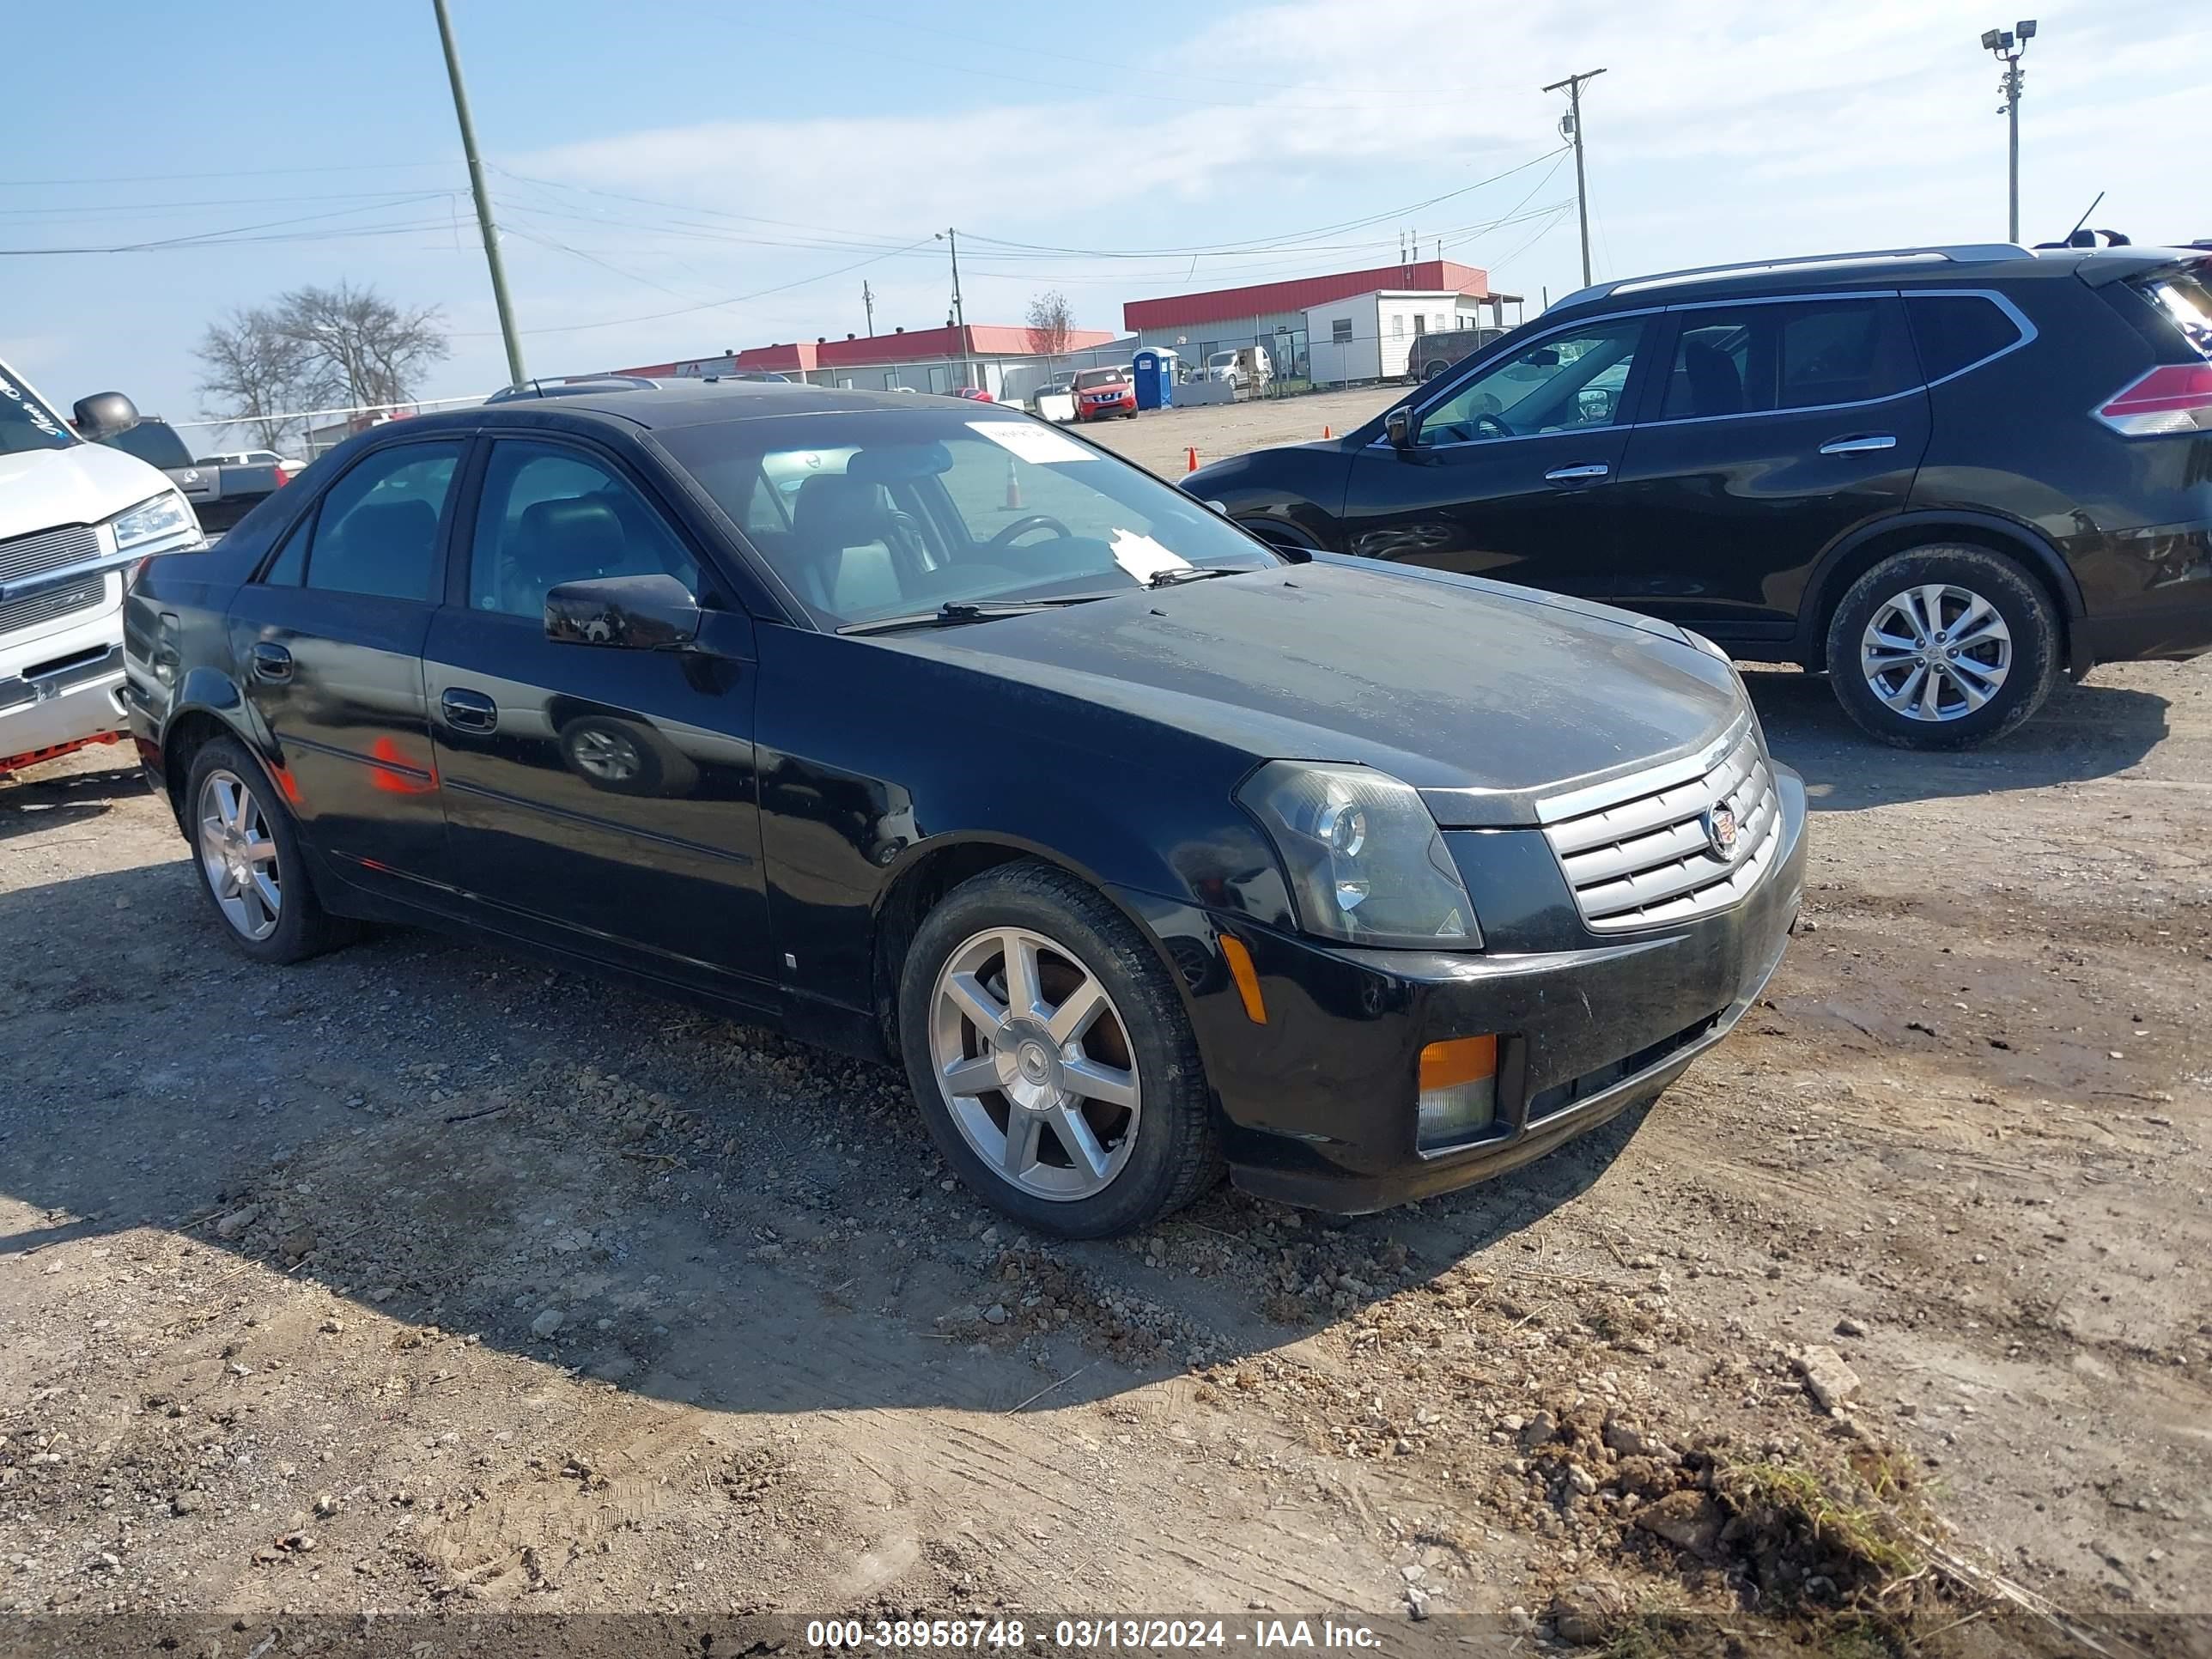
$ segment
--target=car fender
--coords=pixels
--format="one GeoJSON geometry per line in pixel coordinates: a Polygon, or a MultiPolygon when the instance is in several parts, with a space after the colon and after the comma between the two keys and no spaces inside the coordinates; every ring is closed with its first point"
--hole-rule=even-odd
{"type": "Polygon", "coordinates": [[[1875,539],[1890,540],[1918,528],[1938,533],[1962,529],[1983,532],[2028,561],[2057,598],[2069,623],[2087,614],[2076,578],[2056,549],[2035,527],[2001,514],[1972,509],[1935,508],[1913,510],[1881,518],[1853,529],[1820,556],[1805,588],[1798,623],[1801,638],[1810,641],[1820,619],[1839,598],[1838,572],[1875,539]]]}

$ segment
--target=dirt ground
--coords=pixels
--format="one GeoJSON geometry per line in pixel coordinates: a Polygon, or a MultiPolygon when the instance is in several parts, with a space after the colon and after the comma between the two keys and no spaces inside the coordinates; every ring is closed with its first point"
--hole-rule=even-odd
{"type": "MultiPolygon", "coordinates": [[[[1143,1238],[1060,1246],[995,1218],[936,1162],[898,1076],[459,941],[395,931],[292,970],[246,963],[219,939],[173,825],[114,750],[94,750],[0,789],[0,1609],[45,1617],[120,1611],[220,1630],[193,1652],[244,1655],[289,1620],[623,1611],[687,1619],[749,1614],[1360,1614],[1393,1641],[1476,1617],[1511,1650],[1551,1640],[1556,1594],[1651,1623],[1683,1608],[1749,1652],[1789,1638],[1786,1607],[1848,1598],[1836,1565],[1731,1549],[1713,1458],[1784,1472],[1892,1453],[1928,1547],[1899,1577],[1980,1586],[1938,1641],[1993,1653],[2093,1638],[2101,1652],[2205,1652],[2212,1555],[2212,1040],[2204,1014],[2212,981],[2212,665],[2103,669],[1999,747],[1955,758],[1900,755],[1860,741],[1819,683],[1791,672],[1751,676],[1773,748],[1807,775],[1814,806],[1806,928],[1762,1007],[1650,1109],[1504,1179],[1413,1208],[1339,1224],[1219,1191],[1143,1238]]],[[[1320,399],[1235,411],[1248,441],[1330,417],[1320,399]]],[[[1173,414],[1109,433],[1182,448],[1173,414]]]]}

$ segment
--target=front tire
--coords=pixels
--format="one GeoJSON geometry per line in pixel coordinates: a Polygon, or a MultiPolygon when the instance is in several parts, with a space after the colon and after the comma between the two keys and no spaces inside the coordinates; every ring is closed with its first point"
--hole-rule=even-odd
{"type": "Polygon", "coordinates": [[[1889,556],[1863,574],[1849,587],[1831,621],[1826,645],[1826,661],[1837,697],[1851,719],[1871,735],[1894,746],[1934,750],[1960,750],[2002,737],[2028,720],[2049,696],[2060,672],[2059,621],[2054,605],[2042,586],[2013,560],[1980,547],[1933,544],[1889,556]]]}
{"type": "Polygon", "coordinates": [[[1036,1231],[1076,1238],[1126,1233],[1185,1205],[1219,1178],[1223,1165],[1198,1047],[1171,978],[1133,924],[1092,888],[1055,867],[1025,860],[988,872],[958,886],[926,917],[902,964],[899,1004],[900,1044],[912,1086],[935,1145],[955,1172],[986,1201],[1036,1231]]]}
{"type": "Polygon", "coordinates": [[[293,821],[259,764],[236,739],[223,738],[207,742],[194,756],[186,788],[188,823],[200,884],[231,943],[250,958],[271,964],[289,964],[323,953],[349,939],[351,926],[325,912],[313,890],[293,821]]]}

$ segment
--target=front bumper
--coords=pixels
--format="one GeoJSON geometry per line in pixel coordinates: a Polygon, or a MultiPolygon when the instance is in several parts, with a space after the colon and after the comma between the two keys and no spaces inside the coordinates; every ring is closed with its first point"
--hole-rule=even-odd
{"type": "Polygon", "coordinates": [[[1232,992],[1217,995],[1199,953],[1218,957],[1218,931],[1198,939],[1184,911],[1180,938],[1163,934],[1188,988],[1202,1056],[1222,1112],[1233,1180],[1255,1194],[1329,1211],[1358,1214],[1465,1186],[1524,1163],[1658,1094],[1752,1006],[1779,963],[1800,905],[1804,863],[1805,789],[1796,774],[1776,765],[1784,841],[1766,878],[1735,907],[1691,923],[1628,938],[1582,934],[1576,948],[1463,955],[1340,948],[1218,919],[1250,951],[1269,1020],[1253,1024],[1232,992]],[[1498,1036],[1498,1116],[1486,1136],[1443,1152],[1425,1152],[1416,1143],[1419,1054],[1425,1043],[1490,1032],[1498,1036]]]}
{"type": "Polygon", "coordinates": [[[60,666],[33,676],[0,678],[0,769],[15,758],[38,755],[124,729],[127,723],[121,692],[124,678],[122,651],[118,645],[97,656],[88,652],[60,666]]]}

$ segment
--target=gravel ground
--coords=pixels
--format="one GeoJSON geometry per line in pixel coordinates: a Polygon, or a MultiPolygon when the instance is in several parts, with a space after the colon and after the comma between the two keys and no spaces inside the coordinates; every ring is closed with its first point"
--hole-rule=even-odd
{"type": "MultiPolygon", "coordinates": [[[[0,1611],[222,1620],[226,1654],[304,1614],[1091,1612],[1363,1613],[1395,1631],[1462,1613],[1569,1632],[1670,1607],[1711,1612],[1708,1636],[1852,1597],[1842,1558],[1759,1545],[1723,1468],[1893,1470],[1950,1589],[2004,1581],[2051,1618],[1963,1599],[1933,1650],[2054,1646],[2060,1617],[2118,1651],[2198,1651],[2211,1554],[2211,890],[2203,829],[2212,770],[2212,668],[2152,665],[2101,671],[2003,745],[1964,757],[1908,757],[1860,742],[1815,680],[1752,676],[1773,747],[1808,775],[1814,804],[1808,921],[1765,1005],[1650,1110],[1489,1186],[1345,1225],[1218,1192],[1144,1238],[1051,1245],[983,1210],[936,1162],[897,1076],[464,943],[396,931],[289,971],[248,964],[221,943],[166,811],[104,750],[0,786],[0,964],[9,1002],[0,1078],[0,1611]]],[[[1237,409],[1242,441],[1325,419],[1341,398],[1237,409]]],[[[1179,450],[1184,411],[1108,430],[1179,450]]]]}

